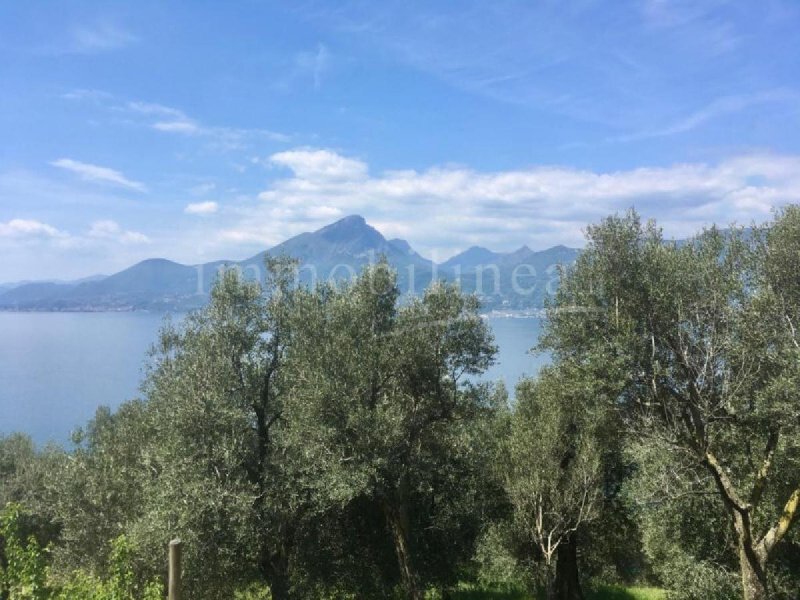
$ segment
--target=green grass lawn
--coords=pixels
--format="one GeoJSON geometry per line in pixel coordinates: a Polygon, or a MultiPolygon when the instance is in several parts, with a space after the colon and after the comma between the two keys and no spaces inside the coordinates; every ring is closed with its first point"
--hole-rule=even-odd
{"type": "Polygon", "coordinates": [[[597,590],[587,593],[587,600],[663,600],[666,596],[666,591],[657,588],[639,587],[604,586],[597,590]]]}
{"type": "MultiPolygon", "coordinates": [[[[656,588],[604,586],[598,589],[586,593],[587,600],[663,600],[666,596],[665,591],[656,588]]],[[[453,595],[454,600],[537,600],[531,596],[521,591],[506,591],[481,589],[465,586],[453,595]]]]}
{"type": "Polygon", "coordinates": [[[480,588],[469,585],[462,585],[459,590],[452,595],[453,600],[534,600],[531,596],[519,591],[491,590],[480,588]]]}

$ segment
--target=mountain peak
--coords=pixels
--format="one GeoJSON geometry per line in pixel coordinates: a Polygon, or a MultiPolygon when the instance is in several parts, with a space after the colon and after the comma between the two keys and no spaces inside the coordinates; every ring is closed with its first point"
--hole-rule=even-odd
{"type": "Polygon", "coordinates": [[[331,242],[337,243],[342,242],[352,242],[358,239],[368,238],[372,243],[386,242],[384,237],[375,229],[368,224],[364,218],[358,215],[352,215],[341,219],[317,231],[315,234],[331,242]]]}
{"type": "Polygon", "coordinates": [[[460,253],[452,257],[442,265],[446,268],[453,268],[458,267],[462,269],[470,269],[482,264],[489,264],[493,262],[497,259],[498,255],[484,247],[475,245],[460,253]]]}
{"type": "Polygon", "coordinates": [[[402,253],[410,255],[415,253],[409,242],[403,239],[395,238],[388,241],[389,244],[397,249],[402,253]]]}
{"type": "Polygon", "coordinates": [[[355,214],[346,216],[332,224],[333,225],[338,223],[342,224],[365,225],[366,221],[364,217],[360,215],[355,214]]]}
{"type": "Polygon", "coordinates": [[[345,227],[359,227],[368,226],[364,217],[360,215],[348,215],[324,227],[323,230],[327,229],[345,227]]]}

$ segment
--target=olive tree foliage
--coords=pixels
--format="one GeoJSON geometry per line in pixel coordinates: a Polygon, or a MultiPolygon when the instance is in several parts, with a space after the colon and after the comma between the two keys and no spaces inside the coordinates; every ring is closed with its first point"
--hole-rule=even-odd
{"type": "Polygon", "coordinates": [[[800,401],[797,390],[800,356],[795,325],[800,305],[797,282],[791,275],[800,255],[800,211],[793,207],[779,214],[770,228],[747,235],[737,228],[726,232],[711,228],[683,245],[665,241],[655,223],[642,224],[635,213],[612,217],[588,229],[586,250],[566,273],[552,305],[542,346],[551,350],[556,358],[625,374],[623,390],[612,402],[634,441],[667,453],[660,478],[681,483],[663,488],[664,501],[677,486],[686,492],[707,493],[710,486],[719,502],[715,506],[734,536],[743,596],[748,599],[767,598],[770,560],[797,520],[800,497],[800,401]]]}
{"type": "Polygon", "coordinates": [[[52,506],[53,495],[51,490],[54,476],[62,470],[66,457],[62,449],[54,445],[48,445],[38,450],[30,437],[19,432],[5,436],[0,436],[0,511],[9,504],[20,504],[26,507],[26,523],[32,527],[24,535],[34,533],[45,545],[55,539],[59,532],[59,527],[55,522],[52,506]]]}
{"type": "Polygon", "coordinates": [[[266,288],[243,280],[234,270],[224,273],[214,286],[208,307],[186,316],[179,325],[166,324],[155,347],[142,389],[144,400],[125,403],[115,414],[102,408],[87,428],[76,436],[76,450],[58,455],[59,465],[43,492],[49,516],[59,529],[54,572],[103,574],[109,563],[109,541],[124,534],[131,543],[136,576],[142,581],[163,571],[166,541],[178,536],[185,541],[184,583],[191,598],[221,598],[268,585],[272,598],[354,595],[388,596],[400,582],[418,598],[427,584],[446,585],[455,581],[455,569],[473,555],[474,541],[499,492],[486,477],[495,442],[494,417],[503,401],[489,387],[466,384],[463,379],[488,367],[495,350],[486,323],[476,314],[477,302],[450,287],[435,287],[424,297],[400,308],[393,274],[385,264],[373,267],[344,289],[298,287],[290,260],[270,261],[266,288]]]}
{"type": "Polygon", "coordinates": [[[506,443],[506,466],[505,487],[513,509],[513,526],[517,531],[517,535],[530,541],[544,564],[549,596],[556,598],[582,598],[577,561],[578,535],[599,516],[603,501],[604,459],[608,444],[608,411],[599,383],[567,363],[544,368],[538,378],[525,380],[518,384],[510,434],[506,443]]]}
{"type": "Polygon", "coordinates": [[[97,573],[107,561],[108,541],[126,533],[135,551],[138,567],[145,574],[163,573],[167,541],[177,536],[185,540],[185,584],[192,599],[231,597],[237,587],[250,582],[268,583],[276,600],[288,597],[295,541],[306,501],[293,476],[293,454],[282,438],[284,382],[280,371],[289,335],[287,316],[295,289],[293,264],[286,259],[271,260],[265,291],[259,283],[245,281],[234,271],[225,271],[214,286],[208,307],[186,316],[179,325],[165,324],[154,350],[142,389],[145,400],[126,403],[115,414],[101,409],[57,474],[51,505],[63,532],[56,550],[66,567],[82,567],[97,573]]]}
{"type": "Polygon", "coordinates": [[[37,464],[38,458],[35,445],[29,436],[18,433],[0,437],[0,508],[11,502],[23,502],[29,495],[42,488],[41,474],[37,464]]]}
{"type": "Polygon", "coordinates": [[[594,518],[601,494],[600,485],[602,481],[601,458],[602,449],[597,431],[600,425],[596,414],[582,406],[570,379],[559,375],[554,369],[545,369],[539,380],[524,380],[518,386],[511,436],[508,442],[509,463],[508,468],[507,489],[515,510],[515,517],[536,543],[547,565],[553,563],[559,546],[582,525],[594,518]]]}
{"type": "Polygon", "coordinates": [[[62,455],[59,464],[50,469],[45,486],[46,499],[40,503],[25,501],[27,507],[40,511],[55,523],[59,530],[59,536],[53,549],[55,570],[64,573],[77,569],[101,574],[109,560],[110,541],[124,534],[132,521],[141,511],[146,502],[145,485],[152,474],[152,464],[144,450],[150,442],[153,430],[146,406],[142,401],[131,401],[125,403],[112,413],[107,407],[101,407],[87,426],[75,432],[73,439],[76,445],[72,451],[62,455]]]}
{"type": "Polygon", "coordinates": [[[233,587],[252,578],[268,582],[276,600],[288,597],[293,549],[306,500],[294,484],[292,452],[282,438],[284,381],[281,376],[282,360],[290,333],[286,324],[294,290],[293,263],[280,259],[270,261],[266,293],[257,282],[246,282],[233,270],[223,273],[213,289],[208,307],[186,317],[180,328],[166,327],[155,350],[153,366],[144,385],[154,431],[151,444],[145,446],[143,458],[151,465],[152,474],[146,487],[145,509],[131,528],[133,538],[152,549],[152,555],[160,558],[164,541],[177,536],[185,540],[187,578],[192,598],[231,596],[233,587]]]}
{"type": "Polygon", "coordinates": [[[656,580],[670,588],[669,597],[684,600],[732,600],[741,596],[741,586],[738,576],[737,540],[713,482],[691,465],[688,471],[676,468],[671,448],[652,439],[632,439],[626,449],[626,455],[635,468],[623,486],[623,498],[639,525],[642,546],[656,580]]]}
{"type": "Polygon", "coordinates": [[[384,262],[366,269],[353,283],[342,288],[324,287],[299,296],[293,329],[296,335],[287,358],[292,383],[290,432],[311,466],[307,474],[309,488],[313,489],[317,506],[346,506],[359,501],[378,508],[396,556],[396,570],[407,598],[419,599],[429,584],[453,582],[455,562],[471,555],[488,486],[483,485],[486,465],[492,455],[489,430],[498,406],[487,389],[470,385],[464,378],[483,372],[491,363],[495,350],[487,324],[477,315],[477,301],[446,285],[434,285],[421,297],[399,307],[395,275],[384,262]]]}

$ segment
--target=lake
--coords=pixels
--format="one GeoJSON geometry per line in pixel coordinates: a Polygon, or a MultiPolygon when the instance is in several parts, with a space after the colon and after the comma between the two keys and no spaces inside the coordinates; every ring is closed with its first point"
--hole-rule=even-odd
{"type": "MultiPolygon", "coordinates": [[[[0,434],[21,431],[30,434],[37,443],[52,441],[67,443],[71,431],[87,422],[100,405],[116,406],[126,400],[137,396],[147,351],[156,338],[164,317],[160,314],[130,312],[124,313],[0,313],[0,434]]],[[[536,318],[490,317],[490,321],[499,347],[498,361],[485,375],[486,379],[504,381],[510,391],[522,374],[535,374],[546,358],[527,354],[538,338],[541,321],[536,318]]]]}

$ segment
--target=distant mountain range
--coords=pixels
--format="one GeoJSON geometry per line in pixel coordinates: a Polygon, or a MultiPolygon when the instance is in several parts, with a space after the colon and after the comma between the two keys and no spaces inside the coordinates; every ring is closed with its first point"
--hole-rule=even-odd
{"type": "Polygon", "coordinates": [[[486,310],[531,310],[541,308],[545,297],[555,286],[557,265],[573,263],[579,251],[560,245],[543,251],[534,251],[525,246],[512,253],[497,253],[481,247],[472,247],[441,264],[437,264],[419,255],[407,241],[399,239],[388,240],[360,216],[349,216],[314,232],[301,234],[243,261],[218,261],[195,265],[184,265],[164,259],[148,259],[111,276],[97,276],[73,282],[46,281],[0,284],[0,310],[33,311],[185,311],[203,306],[208,301],[208,293],[221,268],[239,268],[249,278],[263,279],[265,255],[290,255],[299,261],[301,280],[306,283],[347,278],[384,256],[397,271],[401,292],[409,294],[419,294],[435,279],[458,281],[465,291],[478,294],[486,310]]]}
{"type": "Polygon", "coordinates": [[[40,281],[30,280],[26,280],[14,282],[0,283],[0,293],[25,285],[37,283],[40,284],[44,283],[67,284],[69,285],[98,280],[105,278],[105,275],[95,275],[75,280],[68,281],[60,280],[44,280],[40,281]]]}

